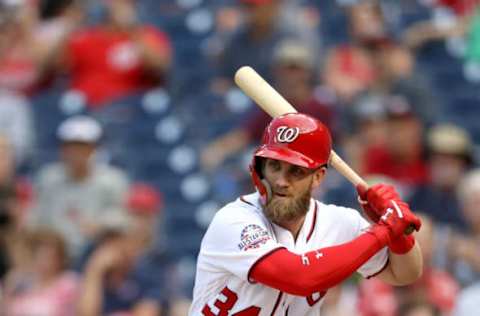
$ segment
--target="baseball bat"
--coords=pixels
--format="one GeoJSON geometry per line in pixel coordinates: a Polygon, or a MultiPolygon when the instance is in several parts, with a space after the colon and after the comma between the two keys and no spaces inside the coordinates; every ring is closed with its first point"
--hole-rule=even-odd
{"type": "MultiPolygon", "coordinates": [[[[272,117],[276,117],[288,113],[297,113],[296,109],[267,82],[252,68],[248,66],[243,66],[236,71],[234,78],[235,83],[267,113],[272,117]]],[[[331,150],[329,161],[329,164],[334,168],[354,185],[363,185],[368,187],[368,185],[343,159],[338,156],[334,150],[331,150]]],[[[410,226],[405,233],[411,233],[414,229],[410,226]]]]}

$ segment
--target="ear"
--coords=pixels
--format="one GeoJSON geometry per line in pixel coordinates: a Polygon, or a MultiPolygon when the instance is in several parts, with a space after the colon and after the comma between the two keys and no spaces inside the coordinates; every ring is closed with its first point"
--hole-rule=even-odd
{"type": "Polygon", "coordinates": [[[327,169],[326,167],[322,167],[315,171],[315,172],[313,175],[313,180],[312,187],[315,188],[319,186],[322,183],[327,171],[327,169]]]}

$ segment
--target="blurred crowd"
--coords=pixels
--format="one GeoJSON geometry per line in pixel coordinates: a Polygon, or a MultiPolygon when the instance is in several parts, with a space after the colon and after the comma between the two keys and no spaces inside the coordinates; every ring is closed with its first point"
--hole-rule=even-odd
{"type": "MultiPolygon", "coordinates": [[[[193,282],[194,262],[202,235],[218,205],[253,190],[248,173],[250,156],[270,118],[247,99],[233,84],[233,74],[242,65],[251,65],[300,111],[314,115],[332,129],[335,150],[370,183],[393,183],[414,210],[422,216],[423,226],[417,236],[424,258],[424,276],[412,286],[394,288],[375,279],[361,280],[356,277],[329,291],[322,309],[324,316],[474,316],[480,312],[480,1],[472,0],[210,0],[0,0],[0,316],[187,315],[193,282]]],[[[359,209],[354,188],[332,169],[316,197],[324,201],[359,209]]]]}

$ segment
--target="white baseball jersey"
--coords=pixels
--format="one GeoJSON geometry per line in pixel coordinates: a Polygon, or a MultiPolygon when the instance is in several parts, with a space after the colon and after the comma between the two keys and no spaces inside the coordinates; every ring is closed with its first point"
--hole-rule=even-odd
{"type": "MultiPolygon", "coordinates": [[[[360,235],[364,229],[370,225],[356,210],[327,204],[311,199],[308,213],[296,241],[288,230],[272,223],[264,216],[257,192],[240,198],[219,210],[210,225],[202,241],[198,258],[193,300],[189,315],[224,316],[272,316],[276,315],[307,316],[319,316],[324,293],[315,293],[307,298],[288,294],[261,284],[249,280],[249,272],[258,260],[276,249],[286,247],[289,251],[300,254],[318,249],[348,242],[360,235]]],[[[387,263],[388,255],[386,247],[373,257],[357,271],[364,276],[376,275],[387,263]]]]}

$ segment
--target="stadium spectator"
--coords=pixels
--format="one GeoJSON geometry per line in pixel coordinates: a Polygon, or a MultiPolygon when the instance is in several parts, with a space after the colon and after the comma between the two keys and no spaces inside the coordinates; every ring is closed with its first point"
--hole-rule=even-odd
{"type": "Polygon", "coordinates": [[[380,2],[376,0],[368,0],[364,1],[356,1],[347,7],[348,27],[351,40],[354,45],[358,45],[368,50],[375,50],[378,46],[383,44],[385,41],[389,41],[390,35],[388,32],[385,19],[380,2]]]}
{"type": "MultiPolygon", "coordinates": [[[[295,106],[297,110],[306,113],[310,113],[319,119],[332,129],[334,129],[334,114],[331,108],[316,96],[314,92],[314,56],[312,56],[308,46],[296,40],[288,39],[280,43],[276,48],[273,57],[272,72],[274,76],[273,84],[279,92],[284,97],[295,106]]],[[[202,152],[202,165],[207,170],[212,170],[219,166],[223,161],[251,144],[255,140],[260,139],[265,127],[271,119],[269,115],[259,109],[255,108],[243,125],[234,129],[210,143],[202,152]]]]}
{"type": "Polygon", "coordinates": [[[480,169],[477,168],[470,171],[463,177],[458,186],[458,197],[461,207],[462,212],[468,224],[468,229],[457,233],[452,234],[447,246],[449,253],[455,264],[453,268],[457,278],[463,285],[470,285],[474,282],[478,282],[480,275],[480,250],[479,246],[480,236],[480,213],[478,207],[480,204],[480,169]]]}
{"type": "Polygon", "coordinates": [[[417,241],[421,247],[424,263],[424,269],[422,277],[415,283],[406,287],[395,288],[377,279],[364,280],[360,285],[359,292],[359,306],[362,316],[371,316],[380,315],[384,316],[401,314],[403,305],[415,302],[419,299],[424,300],[428,304],[433,306],[445,315],[449,315],[453,310],[460,287],[454,278],[447,272],[435,267],[433,262],[435,241],[435,226],[431,219],[427,216],[421,215],[422,223],[422,230],[416,234],[417,241]]]}
{"type": "Polygon", "coordinates": [[[34,143],[34,137],[32,117],[29,100],[24,97],[5,90],[0,90],[0,134],[4,135],[11,145],[13,150],[15,164],[13,167],[15,170],[15,166],[20,166],[24,163],[28,162],[32,152],[34,143]]]}
{"type": "Polygon", "coordinates": [[[1,183],[0,186],[0,281],[6,273],[10,264],[8,257],[7,248],[8,240],[7,236],[14,233],[17,229],[18,215],[18,209],[16,201],[16,197],[14,188],[11,182],[7,183],[1,183]]]}
{"type": "Polygon", "coordinates": [[[382,95],[399,95],[405,97],[413,105],[412,109],[425,125],[430,126],[438,120],[438,113],[441,108],[438,102],[431,91],[431,87],[428,81],[421,73],[417,71],[415,57],[407,47],[395,42],[391,41],[378,46],[371,54],[376,63],[377,77],[371,93],[376,93],[382,95]]]}
{"type": "Polygon", "coordinates": [[[8,293],[13,293],[16,285],[21,284],[26,278],[26,276],[31,275],[31,257],[29,240],[30,234],[24,231],[13,231],[8,227],[3,226],[2,229],[2,235],[1,239],[2,245],[0,249],[3,254],[5,262],[3,267],[4,271],[2,271],[3,275],[0,279],[0,288],[1,292],[0,299],[0,313],[4,312],[1,307],[4,306],[3,302],[10,294],[8,293]]]}
{"type": "Polygon", "coordinates": [[[36,3],[37,24],[34,31],[34,35],[37,41],[37,47],[40,58],[43,62],[41,66],[42,75],[49,74],[50,67],[54,64],[59,56],[57,55],[61,48],[76,29],[81,26],[84,19],[84,12],[81,1],[77,0],[41,0],[36,3]]]}
{"type": "Polygon", "coordinates": [[[36,42],[33,35],[33,30],[36,22],[34,12],[34,8],[32,4],[24,2],[12,2],[2,1],[0,4],[0,89],[4,90],[8,90],[21,95],[28,94],[34,90],[40,76],[39,67],[39,62],[36,42]]]}
{"type": "Polygon", "coordinates": [[[219,79],[215,81],[217,86],[228,86],[232,84],[232,80],[237,69],[245,65],[249,65],[253,68],[268,81],[271,82],[273,76],[270,66],[275,47],[282,41],[289,37],[293,37],[294,33],[281,27],[279,16],[283,5],[281,0],[238,0],[243,10],[245,22],[238,31],[231,36],[219,57],[219,79]]]}
{"type": "Polygon", "coordinates": [[[430,178],[428,183],[417,188],[410,199],[410,205],[415,209],[417,209],[431,216],[433,220],[444,225],[450,225],[459,230],[466,229],[466,223],[460,208],[456,190],[459,183],[472,163],[473,157],[473,144],[467,131],[460,127],[450,124],[439,124],[427,132],[427,153],[430,178]]]}
{"type": "Polygon", "coordinates": [[[61,123],[57,131],[57,136],[61,143],[60,149],[61,160],[45,166],[40,170],[35,181],[35,188],[38,199],[36,206],[32,209],[30,222],[34,225],[54,227],[60,231],[66,240],[70,253],[74,256],[78,255],[85,243],[94,237],[105,228],[123,223],[126,215],[122,207],[129,181],[123,171],[108,165],[100,163],[95,160],[96,149],[102,135],[102,129],[98,122],[87,116],[73,116],[61,123]]]}
{"type": "Polygon", "coordinates": [[[81,29],[70,37],[64,52],[64,66],[71,77],[71,88],[85,93],[89,107],[96,108],[123,96],[152,87],[156,85],[165,84],[167,73],[171,63],[172,51],[170,40],[164,32],[158,30],[152,26],[142,24],[137,18],[136,2],[132,0],[123,0],[113,1],[103,0],[100,5],[104,6],[107,12],[105,20],[98,25],[81,29]]]}
{"type": "Polygon", "coordinates": [[[441,314],[439,310],[434,306],[428,303],[421,300],[420,300],[413,302],[409,302],[401,306],[399,311],[398,316],[441,316],[441,314]]]}
{"type": "MultiPolygon", "coordinates": [[[[4,315],[15,316],[34,316],[38,315],[65,316],[75,315],[75,305],[78,295],[78,291],[79,281],[75,273],[67,270],[68,258],[64,241],[61,235],[51,230],[38,230],[30,232],[27,238],[28,248],[16,250],[21,252],[27,251],[29,260],[27,264],[29,268],[21,270],[21,274],[17,269],[17,275],[8,280],[5,288],[4,311],[4,315]]],[[[18,246],[26,246],[21,244],[18,246]]]]}
{"type": "Polygon", "coordinates": [[[16,173],[15,166],[15,157],[13,149],[11,144],[8,138],[4,135],[0,133],[0,185],[7,185],[13,182],[16,173]]]}
{"type": "Polygon", "coordinates": [[[112,232],[95,245],[85,267],[81,296],[79,302],[78,316],[101,315],[150,315],[155,316],[164,313],[165,304],[170,298],[173,305],[175,289],[169,282],[172,272],[169,268],[168,255],[152,245],[154,235],[161,209],[161,199],[158,192],[151,187],[143,184],[137,184],[132,186],[127,202],[130,216],[130,220],[122,231],[112,232]]]}
{"type": "Polygon", "coordinates": [[[8,139],[0,134],[0,187],[5,197],[8,197],[8,200],[13,201],[8,203],[9,207],[13,206],[10,219],[16,230],[24,224],[25,217],[32,201],[32,189],[30,181],[24,177],[16,175],[15,160],[13,149],[8,139]]]}
{"type": "Polygon", "coordinates": [[[386,104],[387,114],[386,131],[388,136],[388,140],[383,146],[371,147],[366,150],[365,155],[365,165],[363,171],[366,174],[380,174],[388,176],[399,182],[407,198],[414,188],[419,185],[427,183],[428,177],[428,171],[424,156],[423,131],[424,128],[420,120],[412,110],[412,106],[404,98],[398,97],[393,97],[388,99],[386,104]]]}
{"type": "Polygon", "coordinates": [[[462,290],[459,295],[455,309],[452,315],[455,316],[475,316],[480,309],[480,300],[478,299],[480,296],[480,283],[478,282],[473,285],[462,290]]]}
{"type": "Polygon", "coordinates": [[[431,19],[419,21],[407,27],[403,33],[403,39],[404,43],[413,49],[420,49],[426,44],[437,41],[442,41],[446,39],[464,36],[475,13],[475,10],[478,5],[477,1],[472,1],[442,0],[433,2],[431,19]]]}
{"type": "MultiPolygon", "coordinates": [[[[330,95],[340,107],[348,108],[357,97],[368,89],[370,89],[376,78],[376,72],[373,61],[366,50],[358,46],[340,45],[329,50],[320,73],[320,81],[322,85],[322,92],[330,95]]],[[[345,111],[345,109],[340,108],[341,111],[345,111]]]]}

